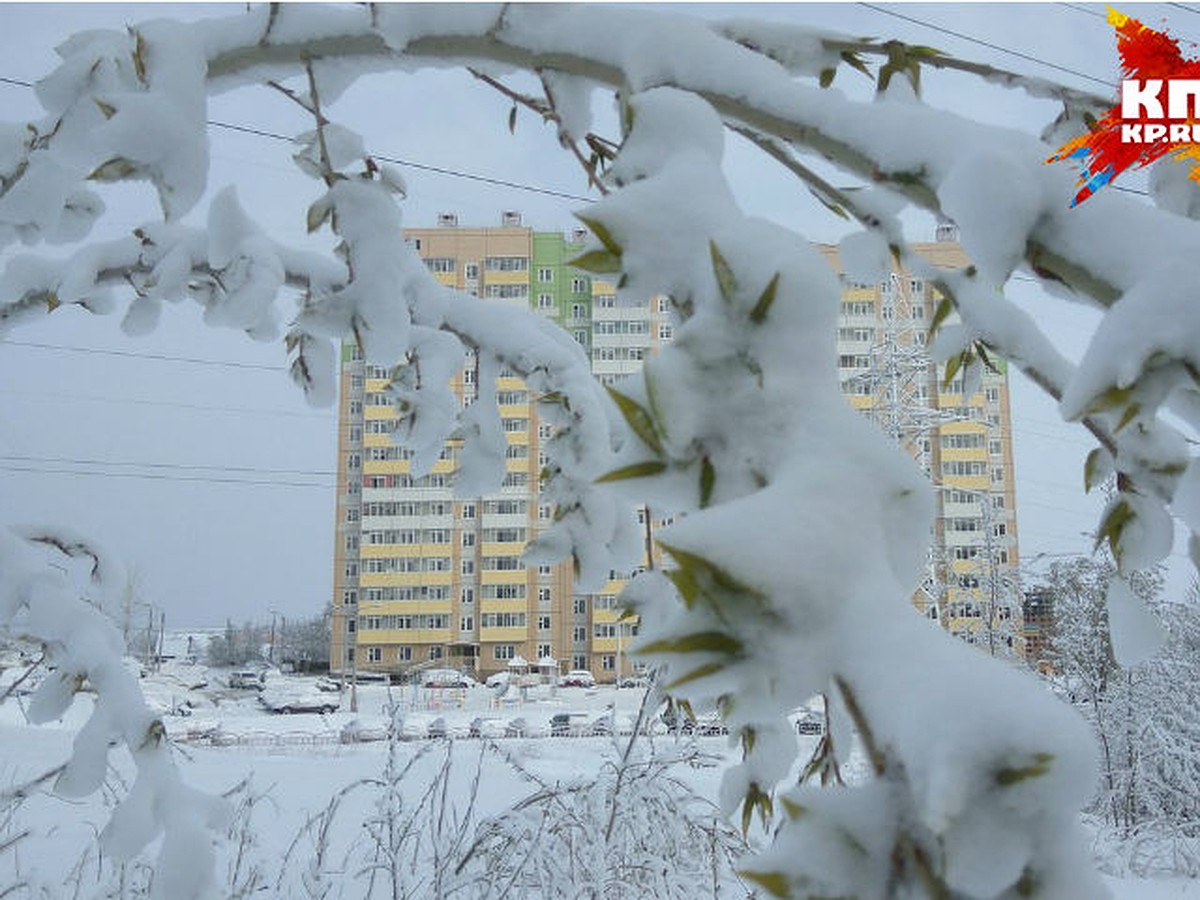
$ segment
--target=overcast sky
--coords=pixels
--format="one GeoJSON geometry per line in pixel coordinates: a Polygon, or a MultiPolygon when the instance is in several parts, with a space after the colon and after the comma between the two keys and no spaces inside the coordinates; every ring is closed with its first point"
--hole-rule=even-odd
{"type": "MultiPolygon", "coordinates": [[[[0,346],[0,522],[67,523],[93,536],[137,571],[141,598],[166,612],[169,626],[197,625],[318,613],[329,600],[332,563],[336,410],[312,410],[288,380],[282,343],[255,344],[240,333],[204,328],[194,305],[168,308],[157,333],[135,341],[121,336],[118,317],[99,318],[70,307],[12,332],[0,346]]],[[[456,71],[409,76],[373,76],[352,89],[331,111],[333,118],[363,133],[371,153],[527,186],[514,189],[404,166],[410,189],[404,217],[411,226],[431,226],[438,211],[456,211],[464,225],[498,224],[500,210],[516,209],[539,231],[571,227],[571,210],[582,207],[587,188],[576,167],[532,116],[521,116],[515,136],[507,133],[508,104],[489,88],[456,71]]],[[[678,3],[673,10],[710,17],[755,15],[812,24],[861,36],[895,37],[1114,96],[1116,60],[1113,37],[1098,5],[869,4],[696,6],[678,3]]],[[[1023,559],[1087,552],[1099,502],[1082,497],[1082,460],[1092,445],[1080,428],[1059,423],[1054,405],[1017,374],[1013,380],[1019,535],[1023,559]]],[[[298,109],[278,95],[249,89],[213,98],[211,112],[212,192],[235,183],[246,208],[278,238],[303,239],[305,208],[314,196],[314,184],[296,173],[285,142],[224,127],[230,125],[286,136],[308,128],[298,109]]],[[[187,19],[236,13],[240,6],[72,5],[0,5],[0,119],[25,122],[40,113],[30,90],[12,82],[33,81],[53,69],[54,46],[74,31],[167,16],[187,19]]],[[[799,230],[813,240],[836,241],[846,226],[813,203],[803,188],[731,141],[728,171],[746,209],[799,230]]],[[[926,75],[928,102],[1034,133],[1055,116],[1054,106],[956,76],[926,75]]],[[[1042,296],[1028,275],[1018,275],[1010,290],[1077,359],[1096,321],[1085,310],[1042,296]]],[[[157,212],[148,193],[126,190],[107,198],[110,234],[126,231],[157,212]]],[[[1200,14],[1169,5],[1138,5],[1135,14],[1184,38],[1200,35],[1200,14]]],[[[860,75],[844,69],[835,86],[860,93],[868,87],[860,75]]],[[[913,218],[911,240],[932,240],[932,222],[913,218]]],[[[1176,550],[1173,586],[1187,584],[1181,550],[1176,550]]]]}

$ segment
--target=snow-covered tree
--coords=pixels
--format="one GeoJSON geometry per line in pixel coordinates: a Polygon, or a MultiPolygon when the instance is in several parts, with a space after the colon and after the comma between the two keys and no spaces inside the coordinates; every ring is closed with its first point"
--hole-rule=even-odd
{"type": "MultiPolygon", "coordinates": [[[[390,391],[404,418],[398,438],[414,449],[414,475],[433,466],[448,435],[464,440],[457,485],[465,496],[493,490],[504,474],[504,442],[493,384],[502,367],[524,376],[556,430],[544,490],[557,509],[555,526],[529,552],[537,560],[573,556],[584,590],[638,558],[635,504],[684,514],[658,541],[673,567],[639,576],[624,598],[643,618],[641,653],[665,667],[667,689],[684,699],[719,703],[746,753],[726,777],[720,800],[727,811],[781,815],[771,848],[749,863],[749,876],[776,896],[1099,897],[1105,890],[1087,866],[1074,814],[1090,792],[1094,761],[1086,725],[1021,674],[957,644],[909,612],[906,600],[921,574],[933,495],[915,465],[844,403],[833,348],[840,287],[821,257],[799,236],[743,213],[721,170],[727,131],[734,130],[862,229],[840,245],[852,279],[878,280],[892,256],[939,291],[934,352],[971,379],[994,353],[1022,369],[1097,439],[1085,480],[1116,472],[1118,490],[1097,527],[1119,564],[1108,597],[1118,645],[1144,654],[1150,628],[1122,576],[1160,561],[1172,547],[1171,510],[1200,531],[1200,469],[1178,427],[1200,426],[1200,313],[1180,287],[1200,283],[1200,225],[1108,191],[1071,210],[1072,172],[1043,164],[1056,142],[1112,101],[945,57],[926,48],[737,20],[710,26],[676,14],[590,6],[424,5],[272,6],[185,26],[170,21],[78,36],[60,47],[63,63],[37,86],[45,118],[0,128],[0,242],[33,245],[85,241],[104,208],[96,188],[110,182],[150,182],[163,214],[116,241],[86,243],[64,259],[14,255],[0,278],[0,328],[76,303],[99,314],[119,310],[131,335],[153,329],[167,303],[198,302],[206,323],[285,343],[295,379],[315,404],[333,401],[337,341],[355,340],[371,363],[394,367],[390,391]],[[440,287],[400,237],[405,186],[328,107],[360,74],[464,67],[544,118],[605,196],[581,215],[595,242],[576,264],[618,276],[621,297],[669,296],[678,338],[619,392],[599,389],[576,342],[539,316],[480,302],[440,287]],[[207,189],[206,99],[212,92],[256,88],[284,93],[311,117],[293,158],[314,180],[302,210],[310,231],[330,228],[335,246],[329,256],[282,246],[256,226],[231,187],[216,195],[203,228],[179,224],[207,189]],[[1041,140],[926,107],[916,96],[922,72],[951,67],[1062,102],[1065,113],[1041,140]],[[856,730],[874,777],[858,787],[777,789],[797,749],[783,714],[819,690],[832,698],[832,752],[846,753],[856,730]],[[1017,268],[1105,315],[1085,356],[1074,366],[1002,292],[1017,268]],[[974,264],[957,272],[932,268],[908,250],[898,215],[908,205],[954,220],[974,264]],[[462,411],[447,383],[470,349],[479,356],[480,398],[462,411]],[[845,67],[871,73],[880,87],[874,102],[852,101],[830,86],[845,67]],[[621,134],[593,134],[592,98],[601,91],[615,94],[621,134]],[[836,189],[805,161],[821,157],[863,189],[836,189]],[[534,93],[505,80],[515,71],[536,75],[534,93]]],[[[111,665],[81,620],[66,621],[69,590],[23,556],[27,542],[9,536],[1,549],[0,623],[45,641],[54,654],[62,694],[111,665]]],[[[201,891],[203,868],[177,857],[175,834],[196,835],[195,804],[161,802],[175,777],[163,770],[138,784],[109,827],[119,850],[138,849],[167,827],[157,893],[180,898],[201,891]]],[[[111,721],[94,717],[77,744],[77,765],[102,773],[111,721]]],[[[153,722],[138,720],[120,732],[134,754],[144,753],[153,722]]],[[[1195,186],[1168,178],[1155,183],[1170,209],[1195,186]]]]}
{"type": "Polygon", "coordinates": [[[1046,588],[1054,602],[1053,658],[1059,678],[1093,724],[1101,749],[1101,777],[1091,809],[1128,839],[1135,835],[1191,839],[1186,867],[1196,868],[1197,815],[1200,805],[1200,723],[1200,599],[1194,586],[1183,601],[1170,601],[1162,596],[1163,581],[1159,572],[1138,572],[1129,580],[1137,596],[1153,608],[1166,633],[1162,648],[1151,658],[1136,664],[1119,664],[1109,635],[1108,595],[1115,568],[1110,560],[1080,558],[1052,565],[1046,575],[1046,588]]]}

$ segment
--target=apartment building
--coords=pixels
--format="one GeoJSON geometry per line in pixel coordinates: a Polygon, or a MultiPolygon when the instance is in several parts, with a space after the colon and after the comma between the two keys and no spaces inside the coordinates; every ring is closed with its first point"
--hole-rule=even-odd
{"type": "MultiPolygon", "coordinates": [[[[912,600],[918,610],[957,636],[996,655],[1023,655],[1021,605],[1017,582],[1018,553],[1011,418],[1005,360],[992,359],[995,369],[985,369],[977,389],[966,395],[962,371],[945,383],[942,369],[934,365],[925,346],[928,329],[941,298],[931,284],[899,268],[879,283],[861,284],[845,281],[837,336],[839,375],[848,400],[907,450],[929,476],[936,492],[937,514],[931,536],[926,578],[912,600]]],[[[937,242],[913,245],[911,249],[938,268],[961,268],[970,262],[955,240],[952,227],[942,226],[937,242]]],[[[840,272],[836,247],[822,250],[840,272]]]]}
{"type": "MultiPolygon", "coordinates": [[[[539,501],[538,481],[550,428],[539,421],[536,400],[520,380],[502,371],[496,386],[508,445],[505,482],[495,495],[456,499],[451,485],[459,442],[450,440],[431,473],[413,478],[409,451],[391,444],[396,417],[385,390],[391,372],[365,364],[353,345],[342,348],[332,659],[333,671],[375,671],[401,674],[427,665],[462,667],[484,677],[519,660],[553,659],[559,668],[589,668],[604,682],[636,671],[628,651],[637,622],[619,621],[618,595],[634,572],[615,572],[596,594],[575,593],[570,564],[527,566],[521,558],[524,545],[549,523],[554,510],[539,501]]],[[[943,388],[924,348],[924,337],[937,300],[929,286],[899,271],[879,284],[846,286],[838,335],[839,369],[849,399],[917,457],[939,490],[927,580],[913,600],[919,610],[965,639],[1005,653],[1020,649],[1010,589],[1017,560],[1007,383],[1003,373],[985,375],[980,392],[963,398],[961,377],[943,388]]],[[[582,250],[586,233],[533,232],[516,213],[505,213],[499,227],[462,227],[448,214],[433,228],[407,230],[406,237],[438,280],[487,301],[531,307],[561,325],[588,351],[596,377],[608,384],[639,371],[643,360],[673,338],[673,325],[663,298],[633,306],[618,304],[613,284],[567,265],[582,250]]],[[[452,386],[465,405],[476,397],[479,366],[470,357],[452,386]]],[[[940,265],[966,264],[958,245],[946,242],[916,248],[940,265]]],[[[665,511],[650,511],[651,529],[670,520],[665,511]]]]}

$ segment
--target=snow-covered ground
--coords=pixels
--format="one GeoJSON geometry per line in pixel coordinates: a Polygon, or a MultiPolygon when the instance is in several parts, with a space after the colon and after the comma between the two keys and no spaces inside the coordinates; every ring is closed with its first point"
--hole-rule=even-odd
{"type": "MultiPolygon", "coordinates": [[[[462,736],[452,743],[416,739],[394,745],[396,766],[409,766],[402,793],[413,804],[443,771],[449,771],[450,808],[461,813],[473,792],[476,821],[493,816],[548,785],[565,785],[616,763],[628,738],[618,736],[549,737],[550,718],[557,712],[575,713],[578,721],[591,723],[615,707],[616,722],[634,719],[642,691],[540,687],[499,697],[485,686],[455,692],[363,685],[357,687],[358,713],[350,712],[348,692],[340,697],[342,709],[330,714],[273,715],[262,708],[254,692],[227,689],[217,677],[205,689],[189,691],[168,673],[142,679],[151,699],[174,708],[189,700],[195,705],[189,716],[167,715],[168,732],[177,743],[176,759],[190,785],[212,793],[228,794],[238,808],[230,844],[220,856],[223,886],[255,883],[255,896],[296,896],[301,887],[317,896],[321,886],[299,873],[323,852],[322,872],[337,885],[328,896],[355,896],[361,881],[348,891],[336,881],[342,861],[351,861],[364,822],[378,815],[379,780],[385,780],[390,746],[386,741],[347,743],[342,740],[352,722],[366,734],[385,732],[390,708],[397,708],[406,731],[416,734],[432,720],[442,718],[449,734],[462,736]],[[497,723],[494,741],[467,738],[472,721],[482,717],[497,723]],[[517,717],[524,720],[532,737],[503,737],[504,725],[517,717]],[[339,798],[325,842],[318,838],[320,817],[339,798]]],[[[93,895],[98,871],[95,836],[103,826],[128,768],[115,753],[116,767],[103,794],[81,802],[57,799],[46,784],[36,788],[8,819],[0,808],[0,890],[27,881],[28,896],[67,897],[93,895]]],[[[20,697],[0,705],[0,789],[23,784],[66,760],[75,733],[91,708],[86,695],[58,722],[38,728],[25,724],[20,697]]],[[[689,738],[658,734],[642,738],[639,753],[660,757],[693,754],[670,771],[701,796],[715,798],[723,768],[740,754],[723,735],[689,738]]],[[[1107,879],[1120,900],[1200,900],[1200,882],[1188,880],[1107,879]]],[[[802,762],[819,737],[798,734],[802,762]]],[[[127,890],[146,874],[135,865],[127,872],[127,890]]]]}

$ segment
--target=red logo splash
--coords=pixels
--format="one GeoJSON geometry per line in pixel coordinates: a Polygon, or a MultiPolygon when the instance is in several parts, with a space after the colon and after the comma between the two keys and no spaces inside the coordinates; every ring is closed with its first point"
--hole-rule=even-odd
{"type": "Polygon", "coordinates": [[[1177,40],[1109,7],[1108,21],[1115,29],[1123,79],[1120,102],[1084,134],[1062,146],[1046,162],[1068,159],[1080,161],[1082,168],[1077,184],[1080,188],[1071,205],[1076,207],[1126,169],[1143,167],[1169,154],[1194,161],[1190,177],[1200,182],[1200,117],[1196,116],[1200,100],[1200,60],[1183,58],[1177,40]]]}

